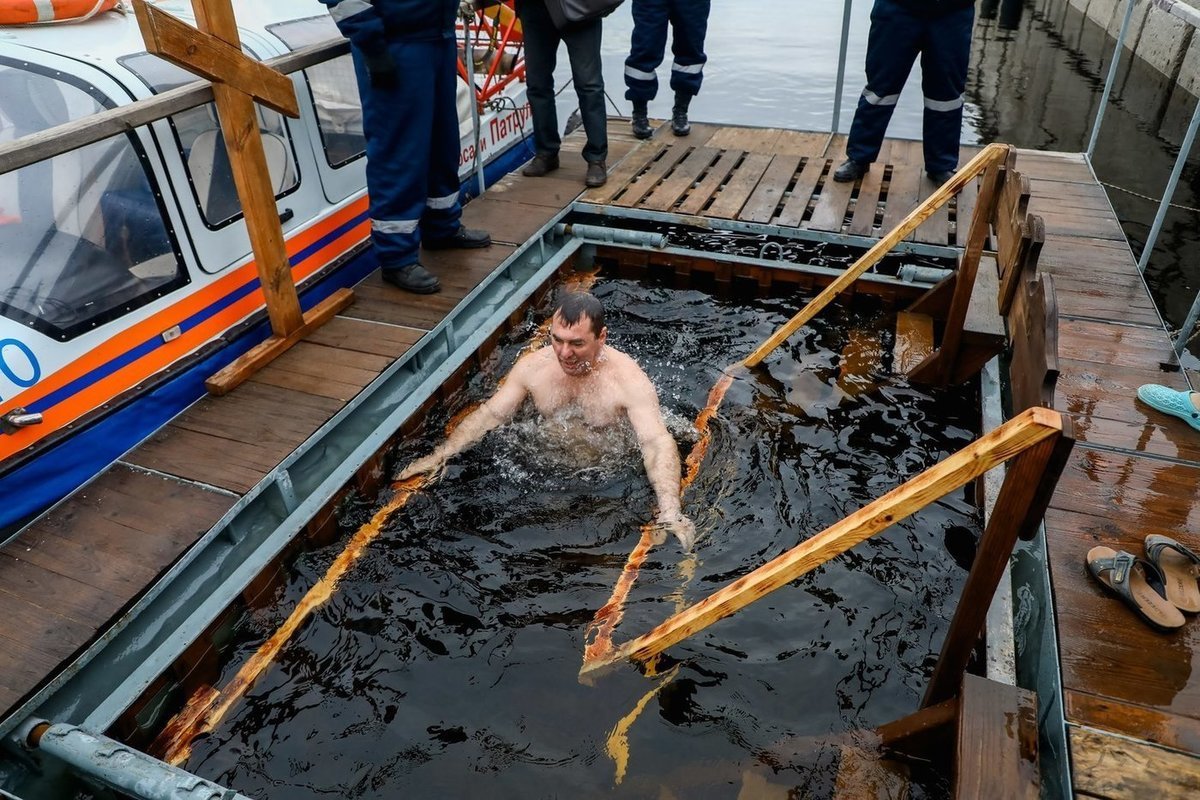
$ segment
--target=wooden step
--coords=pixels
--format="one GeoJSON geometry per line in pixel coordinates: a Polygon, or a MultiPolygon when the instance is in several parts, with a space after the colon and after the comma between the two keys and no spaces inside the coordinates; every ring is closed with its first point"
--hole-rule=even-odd
{"type": "Polygon", "coordinates": [[[833,797],[837,800],[860,800],[864,798],[885,798],[889,800],[906,800],[910,795],[906,766],[897,762],[883,759],[878,751],[869,751],[857,746],[845,744],[839,747],[841,755],[833,797]]]}
{"type": "Polygon", "coordinates": [[[881,371],[883,353],[882,332],[879,328],[852,328],[850,332],[840,360],[837,387],[847,395],[853,397],[872,390],[878,385],[877,377],[881,371]]]}
{"type": "Polygon", "coordinates": [[[1035,693],[968,674],[964,678],[960,701],[955,762],[954,797],[999,797],[1035,800],[1040,794],[1038,755],[1037,701],[1035,693]]]}
{"type": "Polygon", "coordinates": [[[934,334],[932,317],[926,314],[904,311],[897,312],[893,365],[893,374],[907,374],[933,352],[933,342],[934,334]]]}
{"type": "Polygon", "coordinates": [[[998,310],[997,303],[999,280],[995,258],[984,255],[980,260],[964,324],[964,343],[980,344],[991,341],[1002,347],[1005,337],[1004,321],[998,310]]]}

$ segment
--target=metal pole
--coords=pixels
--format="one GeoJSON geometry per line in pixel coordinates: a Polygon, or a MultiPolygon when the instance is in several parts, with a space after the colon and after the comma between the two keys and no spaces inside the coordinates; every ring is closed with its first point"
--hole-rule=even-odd
{"type": "Polygon", "coordinates": [[[1160,201],[1159,207],[1152,227],[1138,263],[1138,270],[1144,273],[1175,191],[1180,177],[1189,155],[1200,124],[1200,101],[1193,114],[1163,196],[1160,201]]]}
{"type": "Polygon", "coordinates": [[[1200,319],[1200,292],[1198,292],[1192,306],[1175,343],[1174,348],[1177,355],[1182,354],[1192,336],[1200,319]]]}
{"type": "Polygon", "coordinates": [[[573,224],[560,224],[555,227],[555,232],[561,236],[571,236],[590,241],[651,247],[661,249],[667,246],[668,238],[666,234],[629,230],[592,225],[571,223],[573,224]]]}
{"type": "Polygon", "coordinates": [[[853,0],[845,0],[843,13],[840,48],[835,93],[831,133],[837,134],[840,124],[841,107],[846,67],[850,21],[853,0]]]}
{"type": "Polygon", "coordinates": [[[69,724],[54,724],[38,720],[28,720],[19,731],[24,747],[62,761],[80,776],[139,800],[174,800],[179,797],[194,800],[251,800],[246,796],[153,758],[128,746],[69,724]]]}
{"type": "MultiPolygon", "coordinates": [[[[474,136],[474,156],[478,190],[477,196],[482,196],[486,189],[483,162],[481,150],[481,124],[475,82],[474,56],[475,40],[472,36],[471,21],[475,19],[474,15],[463,14],[464,30],[464,55],[468,76],[468,86],[470,93],[472,121],[474,136]]],[[[476,36],[478,29],[476,25],[476,36]]]]}
{"type": "Polygon", "coordinates": [[[1097,115],[1086,153],[1090,163],[1096,145],[1107,105],[1109,100],[1123,49],[1123,45],[1128,31],[1134,6],[1136,0],[1127,0],[1127,5],[1121,28],[1118,35],[1105,86],[1098,108],[1097,115]]]}

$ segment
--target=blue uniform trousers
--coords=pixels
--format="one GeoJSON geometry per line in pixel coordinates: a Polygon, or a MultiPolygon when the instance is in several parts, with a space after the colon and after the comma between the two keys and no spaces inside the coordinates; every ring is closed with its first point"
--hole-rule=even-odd
{"type": "Polygon", "coordinates": [[[921,60],[924,101],[923,142],[925,169],[931,173],[957,169],[974,7],[970,6],[940,15],[912,11],[892,0],[876,0],[872,12],[866,59],[867,84],[859,101],[849,135],[846,154],[849,159],[865,164],[874,162],[878,156],[892,113],[918,54],[921,60]]]}
{"type": "Polygon", "coordinates": [[[395,270],[418,261],[420,238],[448,238],[459,230],[461,211],[458,172],[460,137],[456,100],[457,84],[457,48],[453,37],[434,40],[393,40],[386,44],[395,66],[395,86],[382,89],[372,85],[361,50],[351,47],[363,107],[367,160],[366,168],[373,242],[382,267],[395,270]]]}
{"type": "Polygon", "coordinates": [[[664,58],[668,24],[671,28],[673,60],[670,84],[675,93],[692,97],[699,93],[703,78],[703,67],[707,60],[704,45],[711,4],[709,0],[632,0],[632,12],[634,27],[631,38],[631,49],[625,64],[626,99],[638,102],[648,102],[656,96],[658,88],[656,70],[664,58]]]}

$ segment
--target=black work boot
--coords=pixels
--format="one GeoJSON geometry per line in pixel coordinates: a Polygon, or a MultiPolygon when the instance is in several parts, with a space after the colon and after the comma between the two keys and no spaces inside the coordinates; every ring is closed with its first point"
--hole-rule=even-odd
{"type": "Polygon", "coordinates": [[[549,154],[543,154],[539,153],[523,168],[522,175],[530,177],[542,177],[559,168],[559,157],[557,153],[549,154]]]}
{"type": "Polygon", "coordinates": [[[690,134],[691,127],[688,118],[688,113],[691,97],[677,92],[675,96],[675,102],[672,115],[672,120],[671,125],[674,135],[679,136],[686,136],[690,134]]]}
{"type": "Polygon", "coordinates": [[[440,292],[440,283],[437,277],[419,263],[414,263],[400,268],[381,268],[381,276],[384,281],[403,290],[419,294],[430,294],[440,292]]]}
{"type": "Polygon", "coordinates": [[[933,170],[931,171],[927,171],[927,175],[934,184],[940,186],[946,183],[955,176],[955,171],[951,170],[933,170]]]}
{"type": "Polygon", "coordinates": [[[643,102],[635,102],[633,108],[631,118],[631,125],[634,136],[639,139],[649,139],[653,134],[653,130],[648,119],[648,104],[643,102]]]}
{"type": "Polygon", "coordinates": [[[837,182],[849,182],[857,180],[867,173],[870,164],[866,164],[847,159],[833,173],[833,180],[837,182]]]}
{"type": "Polygon", "coordinates": [[[588,165],[585,180],[585,185],[592,188],[603,186],[607,181],[607,173],[606,162],[602,161],[588,162],[588,165]]]}
{"type": "Polygon", "coordinates": [[[467,249],[484,248],[490,246],[492,242],[490,235],[485,231],[477,229],[471,229],[461,225],[452,236],[439,239],[423,239],[422,246],[428,250],[451,249],[467,249]]]}

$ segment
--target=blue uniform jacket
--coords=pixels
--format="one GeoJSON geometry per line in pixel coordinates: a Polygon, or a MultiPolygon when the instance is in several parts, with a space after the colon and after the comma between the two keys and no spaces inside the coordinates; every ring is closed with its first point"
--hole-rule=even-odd
{"type": "Polygon", "coordinates": [[[327,6],[340,31],[356,46],[367,53],[379,52],[387,41],[430,41],[454,37],[456,16],[460,5],[459,0],[319,0],[327,6]]]}

